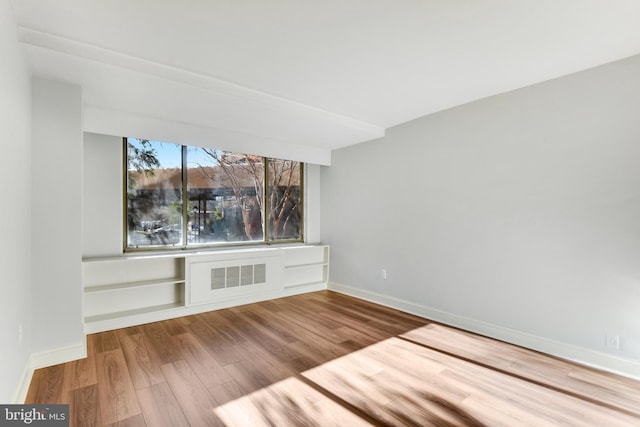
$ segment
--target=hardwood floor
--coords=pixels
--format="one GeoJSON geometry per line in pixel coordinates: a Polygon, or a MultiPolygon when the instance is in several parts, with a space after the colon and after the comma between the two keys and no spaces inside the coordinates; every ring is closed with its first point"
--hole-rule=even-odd
{"type": "Polygon", "coordinates": [[[35,371],[26,403],[70,403],[71,426],[339,426],[383,425],[414,426],[640,426],[640,382],[583,367],[541,354],[437,324],[421,318],[327,291],[323,291],[88,336],[88,358],[35,371]]]}

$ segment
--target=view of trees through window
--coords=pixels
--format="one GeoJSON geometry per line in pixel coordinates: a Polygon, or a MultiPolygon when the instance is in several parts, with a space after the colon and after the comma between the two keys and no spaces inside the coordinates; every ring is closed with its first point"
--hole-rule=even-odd
{"type": "Polygon", "coordinates": [[[131,138],[125,138],[127,160],[126,248],[177,247],[248,242],[302,241],[302,175],[303,165],[299,162],[230,152],[209,148],[189,146],[131,138]]]}

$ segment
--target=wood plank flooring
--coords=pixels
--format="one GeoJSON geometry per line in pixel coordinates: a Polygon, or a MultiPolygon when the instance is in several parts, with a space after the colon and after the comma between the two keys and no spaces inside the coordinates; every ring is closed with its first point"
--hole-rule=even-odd
{"type": "Polygon", "coordinates": [[[71,426],[355,426],[378,425],[409,426],[640,426],[640,382],[606,373],[431,322],[421,318],[328,291],[323,291],[87,336],[88,358],[35,371],[26,403],[70,403],[71,426]]]}

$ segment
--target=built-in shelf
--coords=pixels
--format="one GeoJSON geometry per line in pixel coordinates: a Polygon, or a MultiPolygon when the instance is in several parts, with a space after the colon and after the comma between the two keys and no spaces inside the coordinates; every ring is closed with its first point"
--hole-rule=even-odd
{"type": "Polygon", "coordinates": [[[287,269],[296,269],[301,268],[314,267],[319,265],[323,265],[326,263],[322,262],[317,262],[315,263],[311,263],[296,265],[285,265],[284,268],[287,269]]]}
{"type": "Polygon", "coordinates": [[[136,282],[124,283],[120,283],[104,285],[84,287],[84,293],[102,292],[106,292],[114,290],[141,287],[155,286],[173,284],[184,284],[185,282],[184,278],[171,278],[173,279],[159,280],[148,280],[136,282]]]}
{"type": "Polygon", "coordinates": [[[85,317],[85,322],[90,323],[94,322],[98,322],[134,316],[141,315],[148,313],[179,308],[184,306],[183,304],[175,303],[166,304],[146,307],[145,307],[124,311],[92,316],[85,317]]]}
{"type": "Polygon", "coordinates": [[[329,271],[329,246],[309,246],[302,248],[297,248],[285,249],[284,282],[287,289],[307,286],[319,283],[327,283],[329,271]]]}
{"type": "Polygon", "coordinates": [[[222,250],[218,251],[178,252],[151,254],[141,254],[83,259],[83,304],[86,333],[92,333],[176,317],[183,315],[212,310],[233,303],[239,304],[269,298],[274,298],[326,288],[328,279],[329,247],[324,245],[295,245],[289,246],[222,250]],[[219,276],[224,272],[225,280],[219,276]]]}
{"type": "Polygon", "coordinates": [[[285,284],[284,289],[291,289],[302,288],[318,284],[319,283],[323,283],[319,281],[309,281],[311,282],[293,284],[291,285],[286,285],[285,284]]]}
{"type": "Polygon", "coordinates": [[[84,259],[83,266],[85,329],[91,333],[111,328],[115,319],[117,325],[130,325],[142,322],[148,314],[184,307],[186,286],[184,270],[185,256],[161,254],[155,256],[132,256],[84,259]]]}

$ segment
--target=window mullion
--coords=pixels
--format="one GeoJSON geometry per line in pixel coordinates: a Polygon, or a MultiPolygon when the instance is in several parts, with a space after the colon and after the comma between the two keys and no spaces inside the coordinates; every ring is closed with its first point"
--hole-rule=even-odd
{"type": "Polygon", "coordinates": [[[181,147],[181,164],[182,204],[182,232],[183,240],[182,244],[183,248],[186,248],[188,243],[188,231],[187,227],[188,223],[188,208],[187,167],[187,146],[183,145],[181,147]]]}
{"type": "Polygon", "coordinates": [[[269,220],[268,215],[270,202],[267,197],[268,193],[268,169],[269,157],[263,157],[263,164],[264,162],[263,171],[263,195],[262,193],[263,201],[263,210],[262,214],[263,220],[263,226],[264,234],[263,238],[265,243],[270,244],[271,242],[269,231],[269,220]]]}

